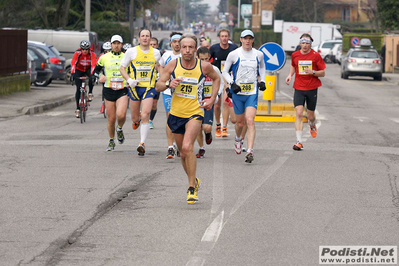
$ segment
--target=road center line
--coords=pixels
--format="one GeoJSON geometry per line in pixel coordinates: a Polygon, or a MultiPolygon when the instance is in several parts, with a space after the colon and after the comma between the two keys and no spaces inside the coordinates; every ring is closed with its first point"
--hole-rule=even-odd
{"type": "Polygon", "coordinates": [[[289,157],[287,156],[281,156],[265,171],[265,175],[258,179],[253,183],[241,194],[236,203],[232,209],[229,215],[229,217],[233,215],[257,189],[258,189],[276,172],[286,161],[289,157]]]}

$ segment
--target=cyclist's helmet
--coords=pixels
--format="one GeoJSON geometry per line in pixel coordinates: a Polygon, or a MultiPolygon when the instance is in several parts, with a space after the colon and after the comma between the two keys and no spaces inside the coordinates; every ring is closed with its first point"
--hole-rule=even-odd
{"type": "Polygon", "coordinates": [[[109,42],[105,42],[102,47],[104,51],[111,50],[111,43],[109,42]]]}
{"type": "Polygon", "coordinates": [[[80,48],[83,49],[90,49],[91,45],[91,44],[90,42],[86,40],[82,40],[80,43],[80,48]]]}
{"type": "Polygon", "coordinates": [[[123,50],[125,51],[133,46],[129,43],[127,43],[123,45],[123,50]]]}

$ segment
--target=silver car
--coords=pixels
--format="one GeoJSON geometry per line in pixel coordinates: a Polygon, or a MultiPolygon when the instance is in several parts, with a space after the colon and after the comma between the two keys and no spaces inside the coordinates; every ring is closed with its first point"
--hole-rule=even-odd
{"type": "Polygon", "coordinates": [[[371,48],[363,47],[356,47],[349,50],[346,56],[342,58],[341,66],[341,78],[346,79],[350,76],[371,76],[375,80],[382,81],[382,61],[378,53],[375,49],[371,48]]]}

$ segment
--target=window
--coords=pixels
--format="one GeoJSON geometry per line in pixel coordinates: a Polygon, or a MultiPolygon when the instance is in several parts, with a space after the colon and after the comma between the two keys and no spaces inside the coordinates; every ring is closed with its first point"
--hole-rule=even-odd
{"type": "Polygon", "coordinates": [[[372,51],[354,51],[351,56],[351,57],[360,58],[378,58],[378,54],[376,52],[372,51]]]}
{"type": "Polygon", "coordinates": [[[343,7],[341,11],[341,17],[342,21],[350,21],[350,8],[348,7],[343,7]]]}

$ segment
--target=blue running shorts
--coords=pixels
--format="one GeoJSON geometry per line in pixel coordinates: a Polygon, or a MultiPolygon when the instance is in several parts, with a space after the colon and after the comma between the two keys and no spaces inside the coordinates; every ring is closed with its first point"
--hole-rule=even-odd
{"type": "Polygon", "coordinates": [[[257,94],[253,95],[238,95],[234,93],[233,92],[232,97],[234,110],[235,114],[240,115],[244,113],[246,108],[249,107],[253,107],[256,109],[257,109],[258,101],[258,96],[257,94]]]}

